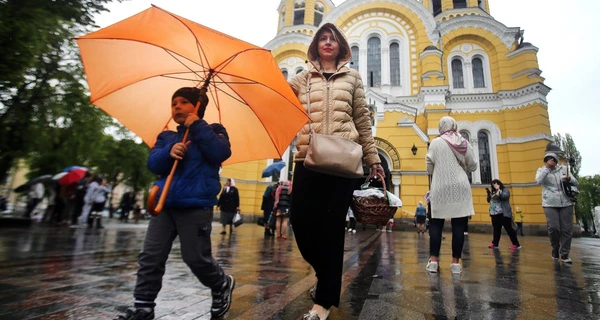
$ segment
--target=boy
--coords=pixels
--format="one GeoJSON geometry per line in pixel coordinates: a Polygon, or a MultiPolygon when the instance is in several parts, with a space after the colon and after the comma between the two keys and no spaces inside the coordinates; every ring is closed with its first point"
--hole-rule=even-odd
{"type": "Polygon", "coordinates": [[[154,301],[160,290],[166,262],[174,239],[178,234],[181,244],[181,252],[183,260],[202,284],[212,289],[212,297],[211,316],[220,318],[229,310],[235,282],[231,275],[226,275],[212,256],[210,235],[213,216],[213,206],[217,204],[217,195],[220,191],[219,170],[221,163],[231,156],[231,151],[227,133],[224,127],[218,124],[209,125],[203,118],[209,98],[197,88],[184,87],[176,91],[172,97],[171,109],[173,120],[179,124],[177,131],[164,131],[158,135],[157,142],[150,152],[147,166],[154,174],[162,176],[155,184],[162,188],[175,160],[180,160],[163,212],[151,218],[142,250],[139,256],[139,266],[134,294],[134,306],[115,320],[139,320],[154,319],[154,301]],[[186,127],[190,130],[188,141],[181,143],[186,127]],[[201,104],[197,116],[193,111],[198,100],[201,104]]]}

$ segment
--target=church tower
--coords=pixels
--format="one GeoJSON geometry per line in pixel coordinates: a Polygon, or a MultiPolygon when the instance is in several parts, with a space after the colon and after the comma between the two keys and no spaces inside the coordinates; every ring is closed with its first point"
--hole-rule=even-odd
{"type": "Polygon", "coordinates": [[[282,0],[278,8],[279,15],[278,34],[293,33],[291,32],[301,33],[312,36],[322,21],[325,15],[331,11],[335,6],[331,0],[282,0]]]}
{"type": "Polygon", "coordinates": [[[433,14],[435,18],[444,21],[451,18],[467,14],[470,15],[489,15],[490,12],[489,7],[489,0],[422,0],[423,5],[433,14]]]}

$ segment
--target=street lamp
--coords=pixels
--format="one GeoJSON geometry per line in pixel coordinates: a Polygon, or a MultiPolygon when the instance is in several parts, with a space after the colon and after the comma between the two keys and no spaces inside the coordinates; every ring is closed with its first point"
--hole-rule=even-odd
{"type": "Polygon", "coordinates": [[[411,149],[412,153],[412,154],[416,156],[418,149],[414,143],[413,144],[413,145],[411,149]]]}

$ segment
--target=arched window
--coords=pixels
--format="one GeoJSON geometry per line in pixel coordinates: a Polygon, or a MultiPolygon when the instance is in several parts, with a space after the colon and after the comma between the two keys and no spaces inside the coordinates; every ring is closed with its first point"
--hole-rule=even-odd
{"type": "Polygon", "coordinates": [[[300,25],[304,24],[305,7],[305,3],[303,2],[296,2],[294,5],[294,16],[293,25],[300,25]]]}
{"type": "Polygon", "coordinates": [[[459,59],[453,59],[451,65],[452,69],[453,87],[453,88],[457,89],[460,88],[464,88],[464,81],[463,70],[462,61],[459,59]]]}
{"type": "Polygon", "coordinates": [[[485,2],[482,0],[478,0],[478,5],[481,9],[485,10],[485,2]]]}
{"type": "Polygon", "coordinates": [[[367,47],[367,67],[368,85],[369,87],[378,86],[381,84],[381,40],[377,37],[373,37],[368,40],[367,47]]]}
{"type": "Polygon", "coordinates": [[[481,184],[490,184],[492,179],[491,162],[489,141],[489,137],[487,133],[481,130],[478,134],[478,142],[479,162],[481,177],[481,184]]]}
{"type": "Polygon", "coordinates": [[[436,16],[442,12],[442,1],[440,0],[432,0],[433,11],[433,15],[436,16]]]}
{"type": "MultiPolygon", "coordinates": [[[[462,137],[468,141],[470,141],[470,138],[468,132],[464,131],[461,131],[460,133],[462,137]]],[[[470,172],[466,172],[467,174],[469,183],[472,183],[472,174],[470,172]]]]}
{"type": "Polygon", "coordinates": [[[283,75],[286,80],[288,79],[288,71],[285,69],[283,69],[281,70],[283,75]]]}
{"type": "Polygon", "coordinates": [[[462,8],[466,8],[467,6],[467,1],[465,0],[453,0],[453,4],[455,9],[462,8]]]}
{"type": "Polygon", "coordinates": [[[314,26],[316,26],[318,27],[322,20],[324,15],[325,9],[324,5],[322,3],[318,2],[315,4],[314,17],[314,26]]]}
{"type": "Polygon", "coordinates": [[[297,69],[296,70],[296,74],[298,74],[302,72],[303,71],[305,70],[303,68],[299,68],[297,69]]]}
{"type": "Polygon", "coordinates": [[[285,25],[285,10],[284,8],[281,12],[280,21],[280,28],[283,28],[285,25]]]}
{"type": "Polygon", "coordinates": [[[398,43],[395,42],[390,45],[389,54],[390,52],[390,80],[392,86],[400,86],[401,83],[400,78],[400,52],[398,43]]]}
{"type": "Polygon", "coordinates": [[[485,83],[483,67],[483,63],[481,58],[474,58],[472,61],[473,77],[474,83],[474,87],[477,88],[485,88],[485,83]]]}
{"type": "Polygon", "coordinates": [[[351,53],[352,57],[351,58],[351,62],[350,67],[358,71],[359,69],[359,47],[357,46],[352,46],[351,49],[351,53]]]}

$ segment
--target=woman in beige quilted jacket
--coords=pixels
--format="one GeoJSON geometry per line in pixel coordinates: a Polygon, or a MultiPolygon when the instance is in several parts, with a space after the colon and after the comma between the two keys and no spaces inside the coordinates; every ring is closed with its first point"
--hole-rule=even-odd
{"type": "MultiPolygon", "coordinates": [[[[345,233],[345,218],[353,191],[353,184],[351,179],[311,171],[304,167],[303,163],[308,146],[309,123],[301,129],[298,135],[293,182],[294,193],[292,197],[291,222],[298,247],[303,257],[316,271],[317,283],[309,292],[314,303],[313,307],[302,319],[319,320],[328,319],[330,307],[339,305],[342,279],[343,256],[345,233]]],[[[370,115],[366,103],[361,79],[357,71],[344,66],[350,61],[351,55],[350,47],[341,32],[332,24],[326,23],[318,30],[309,47],[307,54],[311,64],[310,70],[302,72],[290,80],[290,85],[307,111],[307,80],[310,84],[310,126],[315,133],[342,136],[350,139],[362,145],[364,159],[372,174],[377,173],[384,176],[372,135],[370,115]]]]}

